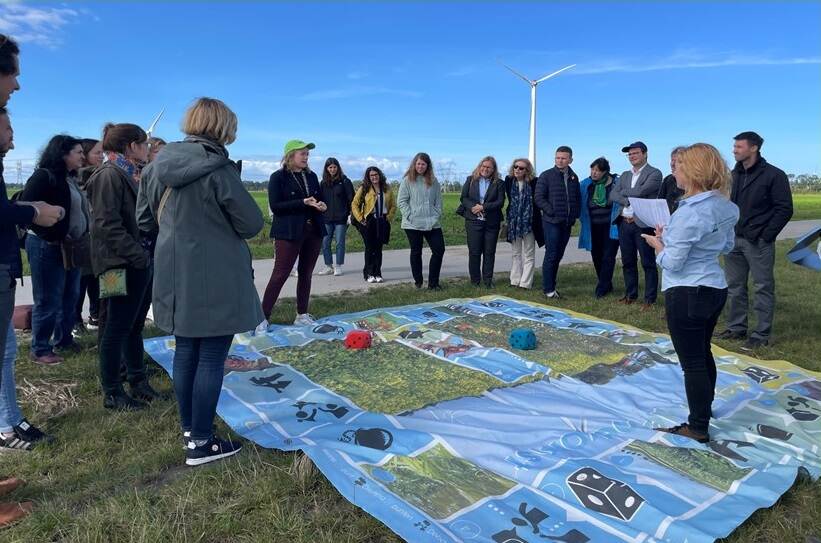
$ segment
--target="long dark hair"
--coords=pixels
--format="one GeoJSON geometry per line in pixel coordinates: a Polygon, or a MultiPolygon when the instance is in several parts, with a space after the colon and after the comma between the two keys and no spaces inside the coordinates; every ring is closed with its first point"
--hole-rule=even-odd
{"type": "Polygon", "coordinates": [[[433,183],[434,175],[432,162],[430,157],[427,153],[419,152],[413,158],[404,176],[408,181],[415,182],[418,175],[415,169],[415,165],[420,159],[428,165],[425,173],[423,176],[427,186],[431,186],[433,183]]]}
{"type": "Polygon", "coordinates": [[[148,137],[144,130],[135,124],[127,123],[121,123],[117,124],[109,123],[104,126],[103,130],[102,147],[104,151],[111,151],[124,154],[131,143],[142,143],[147,141],[148,137]]]}
{"type": "Polygon", "coordinates": [[[335,180],[344,178],[344,173],[338,160],[334,157],[330,157],[326,159],[323,169],[322,178],[322,183],[328,186],[330,186],[335,180]],[[331,165],[337,165],[337,176],[331,176],[328,171],[328,167],[331,165]]]}
{"type": "Polygon", "coordinates": [[[64,179],[68,174],[64,158],[68,154],[78,145],[82,145],[81,140],[67,135],[56,135],[51,138],[42,152],[37,163],[37,168],[41,168],[49,170],[58,178],[64,179]]]}
{"type": "Polygon", "coordinates": [[[365,171],[363,178],[363,197],[369,191],[373,190],[372,184],[370,181],[370,173],[373,171],[377,172],[379,176],[379,182],[380,188],[383,193],[388,193],[389,187],[386,177],[379,167],[375,166],[369,166],[365,171]]]}

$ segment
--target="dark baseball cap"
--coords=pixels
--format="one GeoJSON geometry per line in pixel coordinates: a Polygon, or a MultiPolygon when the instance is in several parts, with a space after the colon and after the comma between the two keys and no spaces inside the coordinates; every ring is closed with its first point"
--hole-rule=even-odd
{"type": "Polygon", "coordinates": [[[622,148],[622,152],[627,153],[630,149],[637,148],[641,149],[642,152],[645,153],[647,152],[647,147],[643,142],[639,141],[632,143],[629,145],[622,148]]]}

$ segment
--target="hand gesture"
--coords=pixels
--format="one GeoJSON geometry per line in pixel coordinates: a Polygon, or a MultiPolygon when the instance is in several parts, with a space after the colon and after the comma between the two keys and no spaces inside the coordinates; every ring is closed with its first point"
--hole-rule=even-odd
{"type": "Polygon", "coordinates": [[[305,205],[315,207],[316,201],[316,200],[313,196],[306,198],[302,200],[305,205]]]}
{"type": "Polygon", "coordinates": [[[644,238],[647,243],[654,249],[657,254],[664,250],[664,245],[660,238],[658,237],[647,234],[641,234],[641,237],[644,238]]]}
{"type": "Polygon", "coordinates": [[[477,203],[471,208],[471,212],[475,215],[479,215],[478,214],[483,212],[483,205],[477,203]]]}
{"type": "Polygon", "coordinates": [[[655,236],[659,238],[661,238],[665,227],[662,225],[656,225],[655,230],[655,236]]]}
{"type": "Polygon", "coordinates": [[[41,201],[29,203],[38,211],[33,223],[39,226],[46,227],[51,227],[59,221],[63,219],[65,215],[64,207],[51,205],[41,201]]]}

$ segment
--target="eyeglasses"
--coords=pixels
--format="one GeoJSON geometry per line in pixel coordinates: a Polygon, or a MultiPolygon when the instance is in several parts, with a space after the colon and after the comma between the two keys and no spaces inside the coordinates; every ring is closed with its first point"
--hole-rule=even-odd
{"type": "Polygon", "coordinates": [[[515,170],[526,170],[526,166],[514,165],[513,168],[515,170]]]}

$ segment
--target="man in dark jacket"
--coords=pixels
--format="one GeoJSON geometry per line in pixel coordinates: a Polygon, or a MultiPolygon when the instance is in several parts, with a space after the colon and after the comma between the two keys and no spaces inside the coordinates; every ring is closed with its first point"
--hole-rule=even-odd
{"type": "Polygon", "coordinates": [[[643,309],[648,309],[656,302],[658,287],[658,273],[655,260],[655,252],[640,235],[645,234],[654,234],[654,225],[645,224],[635,217],[628,198],[657,198],[662,179],[661,171],[647,164],[647,146],[640,140],[622,148],[622,152],[626,153],[632,168],[622,173],[610,193],[609,200],[623,206],[621,214],[617,220],[619,229],[619,244],[622,258],[625,288],[625,295],[618,302],[629,305],[638,299],[638,253],[644,271],[645,291],[643,309]]]}
{"type": "Polygon", "coordinates": [[[543,293],[549,298],[560,298],[556,286],[558,268],[570,236],[571,228],[580,215],[580,185],[578,177],[570,167],[572,160],[572,149],[567,146],[560,146],[555,152],[555,166],[541,173],[536,183],[535,196],[535,203],[542,213],[542,222],[546,247],[543,263],[543,293]]]}
{"type": "MultiPolygon", "coordinates": [[[[3,170],[2,159],[9,150],[13,148],[13,133],[5,107],[12,93],[19,89],[17,78],[19,74],[19,49],[15,41],[0,33],[0,357],[5,355],[8,332],[13,314],[16,281],[22,274],[22,269],[16,227],[34,224],[41,226],[52,226],[63,216],[64,210],[60,207],[38,202],[10,202],[7,195],[5,183],[2,174],[3,170]]],[[[31,510],[33,502],[28,501],[22,503],[0,502],[0,528],[12,523],[27,515],[31,510]]],[[[11,491],[22,483],[19,479],[11,478],[0,482],[0,492],[11,491]]]]}
{"type": "Polygon", "coordinates": [[[757,321],[755,329],[742,347],[747,350],[768,345],[773,321],[775,301],[774,288],[774,275],[775,239],[792,217],[793,209],[791,190],[786,174],[781,170],[769,164],[759,153],[764,139],[755,132],[743,132],[734,137],[733,155],[737,162],[732,172],[733,181],[730,199],[740,208],[740,217],[735,229],[735,246],[725,259],[725,271],[729,289],[728,296],[727,329],[718,336],[723,339],[741,339],[746,337],[748,328],[748,294],[747,289],[748,275],[752,275],[755,288],[753,306],[757,321]]]}

